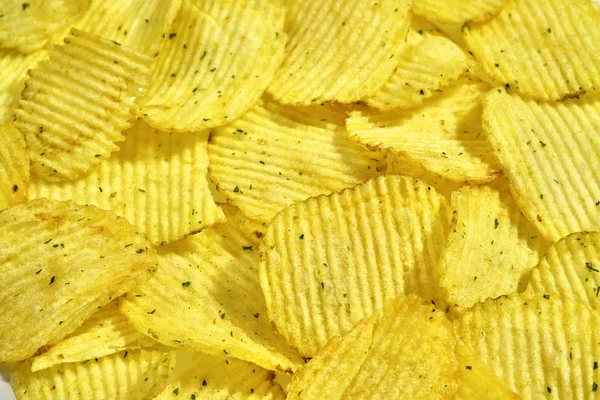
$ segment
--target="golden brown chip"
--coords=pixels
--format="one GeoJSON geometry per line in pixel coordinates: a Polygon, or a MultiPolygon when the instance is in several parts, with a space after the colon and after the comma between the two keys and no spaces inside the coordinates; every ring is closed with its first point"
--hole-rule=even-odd
{"type": "Polygon", "coordinates": [[[414,14],[422,17],[433,23],[440,24],[461,24],[467,22],[483,21],[488,20],[499,14],[502,10],[509,2],[509,0],[482,0],[472,1],[450,0],[439,1],[433,0],[413,0],[413,5],[412,10],[414,14]]]}
{"type": "Polygon", "coordinates": [[[16,204],[26,201],[27,193],[29,182],[29,158],[26,151],[26,144],[21,133],[11,124],[0,125],[0,210],[4,209],[16,204]]]}

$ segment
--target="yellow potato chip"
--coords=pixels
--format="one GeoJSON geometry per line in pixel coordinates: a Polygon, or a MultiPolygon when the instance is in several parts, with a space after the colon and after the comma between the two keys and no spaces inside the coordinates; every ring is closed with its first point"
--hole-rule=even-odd
{"type": "Polygon", "coordinates": [[[285,399],[285,394],[280,386],[274,382],[275,374],[256,365],[224,355],[209,355],[201,353],[194,353],[183,371],[174,374],[172,381],[155,399],[160,400],[179,398],[190,399],[231,400],[285,399]]]}
{"type": "Polygon", "coordinates": [[[374,94],[392,74],[405,43],[405,38],[410,25],[411,0],[386,0],[375,2],[356,1],[286,0],[287,11],[285,25],[285,29],[289,37],[284,61],[267,90],[278,101],[285,104],[302,105],[332,101],[351,103],[374,94]]]}
{"type": "Polygon", "coordinates": [[[128,400],[152,398],[163,389],[175,366],[175,351],[168,352],[150,349],[120,352],[109,356],[73,363],[61,364],[55,367],[31,373],[31,362],[27,361],[20,364],[11,376],[11,384],[17,400],[26,399],[34,400],[51,399],[119,399],[128,400]]]}
{"type": "Polygon", "coordinates": [[[286,38],[283,28],[285,11],[281,0],[184,0],[176,20],[162,42],[159,54],[152,65],[152,79],[148,94],[139,108],[139,114],[152,125],[164,130],[183,131],[201,130],[221,125],[237,118],[256,103],[271,80],[283,57],[286,38]]]}
{"type": "Polygon", "coordinates": [[[384,111],[390,110],[395,108],[406,109],[420,105],[427,98],[433,96],[435,92],[446,86],[468,70],[471,64],[470,60],[463,50],[429,24],[413,21],[413,25],[408,33],[407,44],[398,55],[398,65],[389,79],[381,88],[370,97],[366,98],[365,102],[371,107],[384,111]]]}
{"type": "Polygon", "coordinates": [[[207,148],[208,132],[174,134],[155,130],[139,119],[124,134],[126,142],[120,143],[120,150],[112,154],[110,158],[98,157],[101,161],[97,168],[87,176],[71,182],[49,183],[34,177],[30,185],[29,199],[46,198],[61,200],[72,200],[81,204],[89,204],[112,211],[131,222],[155,244],[162,244],[181,239],[185,236],[224,220],[224,215],[212,198],[207,177],[208,163],[207,148]]]}
{"type": "Polygon", "coordinates": [[[420,179],[429,186],[435,188],[440,193],[449,199],[450,199],[452,192],[461,188],[464,184],[450,181],[432,173],[418,165],[412,164],[405,161],[398,157],[392,156],[386,156],[387,169],[387,173],[395,175],[405,175],[420,179]]]}
{"type": "Polygon", "coordinates": [[[547,240],[556,241],[573,232],[600,230],[600,139],[597,134],[600,130],[600,99],[571,100],[559,103],[539,103],[532,100],[525,100],[516,95],[509,95],[502,88],[489,92],[484,101],[483,123],[490,141],[506,175],[513,195],[520,209],[547,240]]]}
{"type": "Polygon", "coordinates": [[[231,206],[224,206],[229,222],[208,228],[193,236],[159,249],[159,269],[154,278],[137,287],[120,302],[120,309],[137,329],[166,345],[213,354],[224,354],[249,361],[268,369],[290,374],[302,361],[270,324],[258,276],[257,254],[259,239],[263,235],[264,225],[246,219],[231,206]]]}
{"type": "Polygon", "coordinates": [[[15,124],[25,136],[30,157],[32,173],[50,181],[73,179],[86,174],[99,163],[98,155],[108,157],[117,147],[114,142],[124,140],[120,132],[129,126],[130,110],[137,96],[146,85],[149,58],[120,46],[108,40],[77,30],[72,30],[64,45],[54,47],[50,54],[50,60],[40,63],[36,69],[30,71],[16,114],[15,124]]]}
{"type": "Polygon", "coordinates": [[[539,295],[557,295],[577,301],[596,310],[600,308],[600,232],[584,232],[569,235],[550,247],[547,255],[533,271],[529,283],[534,292],[539,295]]]}
{"type": "Polygon", "coordinates": [[[0,7],[0,47],[7,48],[13,48],[23,53],[31,53],[44,47],[53,35],[63,30],[85,12],[89,6],[89,0],[30,0],[26,2],[14,1],[4,1],[0,7]]]}
{"type": "Polygon", "coordinates": [[[600,77],[597,67],[600,63],[600,9],[589,0],[512,0],[497,17],[487,22],[468,25],[464,28],[465,41],[476,58],[481,62],[488,73],[507,85],[526,96],[543,100],[557,100],[576,96],[583,93],[598,93],[600,89],[600,77]]]}
{"type": "Polygon", "coordinates": [[[0,362],[15,362],[32,356],[38,351],[55,344],[78,327],[99,308],[129,290],[136,284],[149,278],[156,269],[154,251],[149,242],[126,221],[109,212],[100,210],[95,207],[42,199],[14,206],[0,212],[0,339],[0,362]]]}
{"type": "Polygon", "coordinates": [[[447,0],[442,1],[430,0],[414,0],[412,10],[414,14],[420,16],[433,23],[438,24],[461,24],[467,22],[483,21],[488,20],[499,14],[502,10],[509,2],[509,0],[479,0],[475,1],[447,0]]]}
{"type": "Polygon", "coordinates": [[[381,309],[386,301],[404,293],[418,294],[430,301],[440,299],[436,266],[448,228],[449,214],[447,199],[421,181],[410,177],[388,175],[376,178],[354,188],[295,203],[276,216],[267,230],[260,247],[259,261],[261,282],[270,318],[292,346],[306,357],[313,356],[331,337],[348,332],[361,319],[381,309]]]}
{"type": "Polygon", "coordinates": [[[507,298],[489,300],[466,311],[462,317],[455,321],[455,330],[460,337],[490,369],[523,399],[534,399],[552,397],[561,399],[568,398],[591,398],[599,385],[595,382],[600,382],[600,372],[597,368],[597,362],[600,358],[600,342],[593,337],[600,327],[600,315],[586,306],[567,299],[560,299],[556,296],[544,297],[538,294],[534,297],[518,295],[512,295],[507,298]]]}
{"type": "Polygon", "coordinates": [[[0,210],[4,209],[16,204],[26,201],[27,193],[29,182],[29,158],[26,151],[26,144],[21,133],[11,124],[0,125],[0,210]]]}
{"type": "Polygon", "coordinates": [[[343,399],[347,398],[442,399],[455,399],[460,367],[455,355],[456,343],[451,323],[446,319],[444,314],[416,296],[400,296],[395,300],[388,303],[381,313],[359,322],[345,337],[334,337],[307,365],[294,375],[288,390],[288,399],[343,399]]]}
{"type": "Polygon", "coordinates": [[[359,110],[352,112],[345,123],[350,137],[372,150],[379,150],[386,154],[394,155],[406,161],[420,166],[448,180],[467,183],[484,183],[496,179],[500,173],[499,167],[481,126],[481,99],[490,86],[480,81],[464,78],[457,81],[437,95],[424,101],[421,107],[415,108],[402,113],[395,111],[383,112],[367,110],[359,110]]]}
{"type": "Polygon", "coordinates": [[[379,174],[384,167],[383,156],[367,150],[347,139],[344,127],[345,109],[337,106],[323,106],[297,107],[283,106],[269,100],[265,100],[236,121],[213,131],[209,143],[209,175],[219,191],[224,194],[228,201],[237,206],[250,217],[267,223],[280,211],[288,205],[311,196],[326,194],[359,184],[379,174]]]}
{"type": "Polygon", "coordinates": [[[127,350],[135,350],[145,347],[153,347],[158,344],[153,340],[135,330],[127,321],[124,315],[119,312],[116,299],[109,304],[103,307],[82,325],[69,335],[40,355],[32,358],[31,371],[34,372],[61,364],[66,363],[81,362],[109,355],[127,350]]]}
{"type": "Polygon", "coordinates": [[[547,247],[542,237],[518,209],[509,193],[497,191],[485,186],[463,187],[452,194],[453,219],[439,263],[440,276],[440,286],[445,289],[447,303],[461,307],[470,307],[478,302],[516,292],[521,278],[529,273],[538,263],[540,256],[540,251],[547,247]]]}

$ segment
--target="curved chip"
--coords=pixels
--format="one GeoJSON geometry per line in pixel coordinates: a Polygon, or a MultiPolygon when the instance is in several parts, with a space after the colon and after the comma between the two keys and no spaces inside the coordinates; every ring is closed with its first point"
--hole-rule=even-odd
{"type": "Polygon", "coordinates": [[[448,180],[467,183],[484,183],[496,179],[500,173],[499,167],[481,126],[481,99],[490,87],[486,83],[464,78],[457,81],[437,95],[424,101],[421,107],[415,108],[402,113],[395,111],[383,112],[367,110],[352,111],[345,123],[350,137],[372,150],[379,150],[386,154],[394,155],[406,161],[420,166],[448,180]]]}
{"type": "Polygon", "coordinates": [[[271,80],[282,59],[286,40],[283,28],[285,11],[281,0],[184,0],[178,15],[162,43],[159,54],[153,63],[152,80],[148,93],[139,109],[139,114],[151,125],[165,130],[182,131],[196,131],[222,125],[237,118],[257,102],[271,80]]]}
{"type": "Polygon", "coordinates": [[[283,106],[266,99],[235,122],[212,131],[208,148],[210,161],[209,168],[210,178],[229,202],[237,206],[250,217],[267,223],[280,211],[291,203],[321,194],[326,194],[359,184],[379,174],[385,165],[381,155],[367,150],[347,139],[344,127],[345,109],[337,106],[318,105],[307,107],[283,106]]]}
{"type": "Polygon", "coordinates": [[[361,319],[381,309],[387,300],[392,299],[402,293],[415,293],[431,301],[440,299],[436,266],[448,228],[449,214],[447,200],[423,182],[410,177],[389,175],[376,178],[354,188],[326,196],[314,197],[291,205],[274,218],[260,245],[260,277],[270,318],[292,346],[306,357],[313,356],[331,337],[348,332],[361,319]]]}
{"type": "Polygon", "coordinates": [[[471,63],[465,52],[457,45],[443,35],[432,26],[421,22],[413,21],[413,25],[409,31],[406,45],[397,56],[398,64],[394,72],[386,83],[370,97],[364,100],[369,106],[383,111],[387,111],[395,108],[406,109],[420,105],[425,100],[469,70],[471,63]]]}
{"type": "Polygon", "coordinates": [[[399,296],[396,300],[389,302],[380,314],[359,322],[346,336],[333,338],[307,365],[294,375],[288,389],[288,399],[343,399],[348,398],[451,399],[455,398],[459,373],[455,352],[456,342],[451,324],[444,315],[416,296],[399,296]]]}
{"type": "Polygon", "coordinates": [[[584,232],[569,235],[550,247],[547,255],[533,271],[529,283],[535,293],[539,295],[557,295],[577,301],[596,310],[600,308],[600,232],[584,232]]]}
{"type": "Polygon", "coordinates": [[[124,351],[136,350],[145,347],[153,347],[158,344],[151,339],[135,330],[127,321],[124,315],[119,312],[116,299],[109,304],[103,307],[82,325],[69,335],[40,355],[32,358],[31,371],[34,372],[66,363],[82,362],[124,351]]]}
{"type": "Polygon", "coordinates": [[[466,22],[486,21],[500,13],[510,0],[480,0],[467,2],[459,0],[446,0],[442,1],[432,0],[414,0],[412,10],[414,14],[422,17],[435,24],[462,24],[466,22]]]}
{"type": "Polygon", "coordinates": [[[63,202],[41,199],[14,206],[0,212],[0,331],[0,362],[14,362],[30,357],[45,346],[55,344],[79,326],[102,306],[129,290],[136,284],[149,278],[155,270],[154,250],[146,239],[137,233],[129,223],[110,212],[100,210],[95,207],[77,205],[71,202],[63,202]]]}
{"type": "Polygon", "coordinates": [[[73,29],[63,45],[54,47],[50,54],[50,60],[40,63],[37,68],[30,71],[16,114],[15,124],[25,136],[31,161],[31,173],[50,181],[71,180],[88,173],[98,164],[98,155],[108,157],[117,147],[114,143],[124,139],[120,132],[129,127],[130,110],[137,96],[146,85],[149,58],[122,47],[110,41],[85,32],[73,29]]]}
{"type": "Polygon", "coordinates": [[[455,329],[464,342],[498,377],[506,382],[514,392],[524,399],[545,398],[549,396],[560,398],[589,398],[597,389],[600,373],[595,367],[600,357],[600,343],[593,338],[600,327],[600,316],[588,307],[566,299],[562,300],[555,296],[544,297],[538,294],[535,297],[512,295],[507,298],[489,300],[466,311],[462,317],[455,322],[455,329]]]}
{"type": "Polygon", "coordinates": [[[22,202],[26,201],[27,193],[29,182],[29,158],[26,149],[26,144],[21,133],[11,124],[0,125],[0,210],[4,209],[22,202]]]}
{"type": "Polygon", "coordinates": [[[484,100],[483,122],[490,141],[508,179],[511,191],[520,209],[546,239],[554,242],[571,233],[583,231],[600,231],[600,139],[597,134],[600,130],[600,100],[571,100],[560,103],[539,103],[532,100],[525,100],[516,95],[509,95],[502,88],[491,92],[484,100]]]}
{"type": "Polygon", "coordinates": [[[545,242],[528,220],[521,214],[509,193],[497,191],[485,186],[477,187],[463,187],[452,194],[453,221],[439,262],[440,284],[446,291],[446,300],[450,304],[468,308],[481,301],[516,292],[521,278],[532,270],[538,263],[541,251],[545,246],[545,242]]]}
{"type": "Polygon", "coordinates": [[[20,364],[11,375],[11,384],[17,400],[26,399],[34,400],[51,399],[57,400],[79,398],[138,400],[151,398],[160,392],[164,387],[175,366],[175,351],[167,352],[149,349],[143,349],[132,351],[125,351],[108,356],[81,362],[61,364],[55,367],[31,373],[31,362],[27,361],[20,364]]]}
{"type": "Polygon", "coordinates": [[[495,18],[487,22],[469,25],[464,28],[465,41],[477,60],[481,62],[488,73],[525,96],[543,100],[558,100],[577,96],[583,93],[597,94],[600,90],[600,77],[597,67],[600,63],[600,10],[591,0],[514,0],[495,18]]]}
{"type": "Polygon", "coordinates": [[[177,397],[186,399],[237,400],[254,400],[263,399],[268,400],[285,399],[285,394],[280,386],[274,382],[275,374],[256,365],[224,355],[209,355],[201,353],[194,353],[183,371],[175,376],[170,384],[154,399],[159,400],[172,399],[177,397]]]}
{"type": "Polygon", "coordinates": [[[339,2],[315,0],[286,0],[287,8],[285,30],[289,36],[285,58],[281,67],[276,73],[268,91],[276,100],[284,104],[303,105],[332,101],[351,103],[374,94],[387,80],[393,72],[405,42],[405,38],[410,25],[410,9],[412,0],[386,0],[375,2],[368,2],[355,0],[339,2]]]}
{"type": "Polygon", "coordinates": [[[124,134],[126,141],[120,144],[120,150],[112,154],[110,158],[98,157],[101,161],[97,168],[87,176],[71,182],[50,183],[34,177],[31,182],[28,199],[45,198],[60,200],[72,200],[80,204],[89,204],[113,211],[118,215],[125,218],[147,235],[150,241],[156,245],[178,240],[187,235],[224,220],[224,215],[212,197],[207,176],[208,166],[207,146],[208,132],[174,134],[155,130],[139,119],[124,134]]]}
{"type": "Polygon", "coordinates": [[[166,345],[213,354],[224,354],[249,361],[268,369],[290,374],[302,361],[270,324],[259,281],[256,256],[258,245],[264,226],[256,222],[246,219],[230,206],[225,206],[229,222],[205,230],[184,240],[159,248],[159,270],[154,278],[136,288],[121,301],[120,309],[137,329],[166,345]]]}

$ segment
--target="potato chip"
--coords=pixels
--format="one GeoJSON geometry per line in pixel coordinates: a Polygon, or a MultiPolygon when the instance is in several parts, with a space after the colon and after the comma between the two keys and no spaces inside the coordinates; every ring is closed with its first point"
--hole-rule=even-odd
{"type": "Polygon", "coordinates": [[[26,145],[22,134],[11,124],[0,125],[0,210],[4,209],[16,204],[26,201],[27,192],[29,183],[29,158],[26,151],[26,145]]]}
{"type": "Polygon", "coordinates": [[[176,373],[174,379],[155,400],[172,399],[178,397],[185,399],[238,400],[247,399],[251,400],[266,399],[285,399],[285,394],[280,386],[274,382],[275,374],[258,366],[245,361],[239,360],[223,355],[209,355],[195,352],[186,367],[180,374],[176,373]]]}
{"type": "Polygon", "coordinates": [[[120,352],[109,356],[73,363],[61,364],[55,367],[31,373],[31,362],[27,361],[20,364],[11,376],[11,383],[17,399],[58,399],[88,398],[97,399],[125,399],[130,400],[151,398],[160,392],[164,387],[175,366],[175,351],[167,352],[150,349],[120,352]]]}
{"type": "Polygon", "coordinates": [[[386,0],[375,2],[354,1],[286,0],[287,11],[285,25],[285,30],[289,36],[285,58],[281,67],[276,73],[267,91],[278,101],[285,104],[302,105],[332,101],[351,103],[372,95],[382,86],[392,74],[405,44],[405,38],[410,25],[411,0],[386,0]]]}
{"type": "Polygon", "coordinates": [[[315,197],[291,205],[274,218],[260,245],[259,263],[261,281],[270,318],[292,346],[306,357],[313,356],[331,337],[348,332],[361,319],[381,310],[386,301],[404,293],[416,293],[429,300],[441,299],[436,266],[448,228],[449,214],[447,200],[420,180],[409,177],[388,175],[376,178],[354,188],[324,196],[315,197]]]}
{"type": "Polygon", "coordinates": [[[95,207],[77,205],[71,202],[63,202],[41,199],[14,206],[0,212],[0,329],[0,362],[12,362],[22,360],[44,350],[47,345],[51,346],[73,331],[101,307],[130,289],[136,284],[149,278],[156,269],[154,251],[149,242],[126,221],[109,212],[100,210],[95,207]]]}
{"type": "Polygon", "coordinates": [[[420,179],[429,186],[434,188],[441,194],[450,199],[452,192],[461,188],[464,185],[459,183],[450,181],[436,175],[417,165],[411,164],[395,156],[386,156],[387,169],[387,173],[394,175],[405,175],[420,179]]]}
{"type": "Polygon", "coordinates": [[[600,370],[595,369],[600,356],[600,343],[593,337],[600,327],[600,316],[588,307],[566,299],[560,299],[556,296],[528,296],[512,295],[507,298],[501,298],[476,305],[455,322],[455,330],[463,340],[487,366],[515,392],[523,399],[542,398],[549,396],[560,398],[590,398],[597,389],[596,379],[600,380],[600,370]]]}
{"type": "Polygon", "coordinates": [[[283,106],[269,100],[265,100],[236,121],[213,131],[209,143],[209,175],[219,191],[224,194],[228,201],[237,206],[250,217],[267,223],[280,211],[288,205],[311,196],[326,194],[359,184],[379,174],[385,165],[381,155],[367,150],[347,139],[344,127],[345,107],[318,105],[307,107],[297,107],[283,106]]]}
{"type": "Polygon", "coordinates": [[[146,84],[149,58],[120,46],[108,40],[77,30],[72,30],[64,45],[54,47],[50,54],[50,60],[39,64],[37,68],[30,71],[16,114],[15,124],[25,136],[30,157],[32,173],[50,181],[73,179],[86,174],[99,163],[98,155],[106,157],[118,147],[113,143],[124,140],[120,132],[129,126],[130,110],[135,100],[146,84]]]}
{"type": "Polygon", "coordinates": [[[112,211],[131,222],[155,244],[163,244],[180,239],[187,235],[224,220],[224,215],[212,198],[207,177],[208,165],[207,146],[208,132],[171,134],[151,128],[145,122],[138,120],[123,134],[126,139],[120,146],[120,150],[112,154],[110,158],[102,160],[97,168],[87,176],[72,182],[49,183],[39,178],[33,178],[29,192],[29,199],[48,198],[60,200],[72,200],[81,204],[89,204],[112,211]]]}
{"type": "Polygon", "coordinates": [[[516,95],[510,95],[501,89],[491,91],[484,101],[483,123],[486,131],[508,179],[511,191],[520,209],[547,240],[556,241],[573,232],[600,230],[600,139],[597,134],[600,130],[600,100],[571,100],[560,103],[539,103],[532,100],[525,100],[516,95]]]}
{"type": "Polygon", "coordinates": [[[230,206],[225,206],[229,222],[208,228],[193,236],[159,249],[159,270],[154,278],[136,288],[121,301],[120,309],[137,329],[166,345],[213,354],[224,354],[249,361],[268,369],[290,374],[302,361],[270,324],[259,281],[256,255],[260,238],[264,229],[264,225],[246,219],[230,206]]]}
{"type": "Polygon", "coordinates": [[[538,263],[541,251],[545,246],[545,242],[528,220],[519,211],[509,193],[497,191],[485,186],[479,187],[464,187],[452,194],[453,219],[439,263],[440,275],[440,285],[445,289],[447,302],[461,307],[470,307],[478,302],[516,292],[521,278],[532,270],[538,263]]]}
{"type": "Polygon", "coordinates": [[[600,88],[600,76],[596,67],[600,64],[600,11],[590,0],[514,0],[495,18],[487,22],[468,25],[464,28],[465,41],[475,57],[481,62],[488,73],[526,96],[543,100],[558,100],[577,96],[584,93],[598,93],[600,88]]]}
{"type": "Polygon", "coordinates": [[[436,91],[448,85],[469,69],[471,62],[464,51],[432,26],[425,23],[413,21],[413,25],[408,34],[407,44],[398,55],[398,64],[394,72],[387,82],[381,88],[365,101],[369,106],[383,111],[387,111],[395,108],[406,109],[420,105],[425,99],[434,95],[436,91]]]}
{"type": "Polygon", "coordinates": [[[221,125],[237,118],[256,103],[271,80],[275,71],[282,61],[286,39],[283,29],[284,19],[284,9],[281,0],[184,0],[176,20],[162,42],[159,54],[153,63],[152,80],[148,93],[139,110],[139,114],[153,126],[166,130],[181,131],[201,130],[221,125]]]}
{"type": "Polygon", "coordinates": [[[127,350],[135,350],[145,347],[153,347],[158,344],[153,340],[135,330],[127,321],[124,315],[119,312],[116,299],[109,304],[103,307],[72,333],[40,355],[33,358],[31,368],[32,372],[52,367],[56,365],[66,363],[81,362],[109,355],[127,350]]]}
{"type": "Polygon", "coordinates": [[[13,48],[23,53],[31,53],[44,47],[54,34],[63,30],[85,12],[89,6],[89,0],[31,0],[27,2],[11,1],[4,1],[0,7],[0,47],[7,48],[13,48]]]}
{"type": "Polygon", "coordinates": [[[490,19],[499,14],[502,10],[509,2],[509,0],[481,0],[466,2],[459,0],[445,0],[441,2],[434,0],[414,0],[412,10],[414,14],[422,17],[435,24],[461,24],[467,22],[485,21],[490,19]]]}
{"type": "Polygon", "coordinates": [[[422,106],[402,113],[395,111],[384,112],[365,110],[353,111],[345,123],[350,137],[372,150],[379,150],[386,154],[394,155],[406,161],[420,166],[448,180],[467,183],[484,183],[496,179],[500,173],[499,167],[481,126],[481,99],[490,87],[481,81],[464,78],[457,81],[441,93],[424,101],[422,106]]]}
{"type": "Polygon", "coordinates": [[[417,296],[400,296],[395,300],[388,303],[380,315],[375,315],[360,322],[345,337],[334,337],[306,366],[293,376],[291,384],[288,388],[288,399],[342,399],[346,398],[449,399],[455,398],[459,373],[455,352],[456,342],[451,324],[442,312],[437,311],[417,296]]]}
{"type": "Polygon", "coordinates": [[[547,255],[539,264],[531,275],[529,283],[535,293],[539,295],[557,295],[577,301],[596,310],[600,308],[600,232],[584,232],[569,235],[550,247],[547,255]]]}

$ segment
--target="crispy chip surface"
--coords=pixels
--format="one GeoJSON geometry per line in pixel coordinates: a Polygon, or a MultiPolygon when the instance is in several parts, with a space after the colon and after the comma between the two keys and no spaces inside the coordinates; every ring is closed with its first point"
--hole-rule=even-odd
{"type": "Polygon", "coordinates": [[[421,181],[410,177],[389,175],[376,178],[354,188],[324,196],[314,197],[291,205],[274,218],[260,245],[260,276],[270,318],[292,346],[304,356],[313,356],[331,337],[348,332],[359,320],[381,310],[387,300],[392,299],[402,293],[416,293],[429,300],[438,300],[438,278],[436,265],[448,228],[449,211],[446,199],[421,181]]]}
{"type": "Polygon", "coordinates": [[[455,399],[459,371],[455,353],[456,343],[451,324],[445,317],[444,313],[436,310],[417,296],[399,296],[396,300],[389,302],[381,313],[359,322],[346,336],[333,338],[309,363],[294,376],[288,390],[288,399],[341,399],[346,398],[455,399]]]}
{"type": "Polygon", "coordinates": [[[379,174],[385,164],[382,156],[366,150],[348,139],[344,128],[345,108],[336,106],[320,105],[305,107],[283,106],[269,100],[265,100],[236,121],[213,131],[209,142],[210,178],[229,202],[237,206],[250,217],[267,223],[280,211],[291,203],[321,194],[326,194],[359,184],[379,174]]]}
{"type": "Polygon", "coordinates": [[[31,362],[27,361],[20,364],[11,375],[11,384],[17,400],[28,399],[71,399],[75,398],[88,399],[117,399],[130,400],[151,398],[160,392],[165,385],[175,366],[175,351],[168,352],[150,349],[137,350],[121,352],[108,356],[80,362],[61,364],[55,367],[31,373],[31,362]]]}
{"type": "Polygon", "coordinates": [[[528,97],[544,100],[557,100],[575,96],[582,93],[597,94],[600,90],[600,77],[597,67],[600,63],[600,9],[589,0],[515,0],[510,2],[498,16],[490,21],[466,26],[464,30],[465,41],[475,57],[481,62],[488,73],[528,97]]]}
{"type": "Polygon", "coordinates": [[[27,192],[29,183],[29,157],[26,151],[26,145],[22,134],[11,124],[0,125],[0,210],[4,209],[16,204],[26,201],[27,192]]]}
{"type": "Polygon", "coordinates": [[[305,105],[327,101],[336,101],[344,103],[351,103],[373,94],[382,86],[391,75],[397,64],[397,58],[405,44],[405,38],[410,25],[411,0],[386,0],[375,2],[359,1],[284,0],[287,7],[285,30],[289,36],[285,58],[281,67],[277,72],[268,90],[276,100],[284,104],[305,105]]]}
{"type": "Polygon", "coordinates": [[[529,296],[512,295],[507,298],[501,298],[476,305],[455,322],[455,330],[460,337],[491,370],[523,399],[545,398],[550,395],[557,398],[587,398],[592,396],[597,387],[598,371],[594,366],[600,357],[600,344],[593,337],[600,327],[600,316],[587,306],[553,295],[548,298],[541,295],[529,296]]]}
{"type": "Polygon", "coordinates": [[[38,178],[33,178],[28,198],[48,198],[60,200],[72,200],[81,204],[91,204],[103,209],[108,209],[125,218],[148,236],[149,240],[155,244],[166,243],[180,239],[186,235],[225,220],[223,213],[213,200],[207,179],[208,163],[207,148],[208,132],[174,134],[155,130],[139,119],[124,134],[126,141],[120,144],[120,150],[112,154],[110,158],[102,160],[96,170],[85,177],[71,182],[50,183],[38,178]]]}
{"type": "Polygon", "coordinates": [[[155,270],[154,250],[145,238],[137,233],[129,223],[110,212],[100,210],[95,207],[77,205],[71,202],[63,202],[41,199],[14,206],[0,212],[0,330],[0,362],[10,362],[22,360],[33,355],[44,346],[54,344],[78,327],[101,307],[130,289],[136,284],[149,278],[155,270]]]}
{"type": "Polygon", "coordinates": [[[442,1],[430,0],[414,0],[412,10],[414,14],[422,17],[433,23],[440,24],[461,24],[467,22],[483,21],[488,20],[499,14],[502,10],[509,2],[509,0],[480,0],[467,2],[459,0],[446,0],[442,1]]]}
{"type": "Polygon", "coordinates": [[[451,181],[470,183],[484,183],[496,179],[500,172],[497,162],[481,126],[481,99],[489,88],[488,84],[469,78],[464,78],[457,81],[441,93],[423,102],[422,106],[402,113],[395,111],[382,112],[363,109],[351,112],[345,123],[350,137],[370,149],[393,155],[424,168],[451,181]]]}
{"type": "Polygon", "coordinates": [[[399,175],[405,175],[420,179],[429,186],[435,188],[440,193],[450,200],[452,192],[453,192],[461,188],[463,184],[447,180],[417,165],[409,163],[400,158],[393,156],[386,156],[387,172],[388,174],[399,175]]]}
{"type": "Polygon", "coordinates": [[[283,31],[284,11],[282,0],[184,0],[178,15],[162,43],[159,54],[152,65],[152,82],[139,112],[151,125],[165,130],[184,131],[200,130],[222,125],[240,116],[257,102],[271,80],[283,57],[286,37],[283,31]]]}
{"type": "Polygon", "coordinates": [[[514,198],[524,214],[549,241],[556,241],[573,232],[600,230],[600,139],[597,134],[600,130],[600,100],[589,99],[571,100],[560,103],[541,103],[508,94],[501,88],[490,92],[485,98],[483,120],[490,141],[506,175],[514,198]]]}
{"type": "Polygon", "coordinates": [[[137,329],[166,345],[213,354],[224,354],[252,362],[271,370],[288,373],[295,369],[302,361],[270,324],[259,281],[256,255],[259,241],[264,229],[263,225],[247,219],[230,206],[224,206],[229,222],[205,230],[184,240],[159,248],[159,270],[153,279],[136,288],[121,301],[120,309],[137,329]]]}
{"type": "Polygon", "coordinates": [[[50,54],[50,59],[39,64],[37,68],[30,71],[16,114],[15,124],[25,136],[31,161],[31,173],[50,181],[71,180],[88,173],[99,163],[97,155],[107,157],[118,148],[114,143],[124,139],[120,132],[129,126],[130,111],[135,99],[146,85],[149,58],[120,46],[106,39],[73,29],[63,45],[54,47],[50,54]]]}

